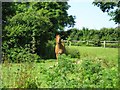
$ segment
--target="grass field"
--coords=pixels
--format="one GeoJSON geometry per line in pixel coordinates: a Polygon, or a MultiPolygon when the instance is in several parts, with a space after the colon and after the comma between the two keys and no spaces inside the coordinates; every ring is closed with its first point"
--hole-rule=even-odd
{"type": "MultiPolygon", "coordinates": [[[[2,83],[0,87],[5,87],[14,88],[18,87],[23,88],[31,87],[34,88],[38,87],[39,88],[46,88],[55,86],[56,87],[60,87],[64,84],[66,84],[67,85],[63,87],[71,86],[72,87],[79,87],[77,86],[84,87],[109,87],[109,88],[113,87],[117,87],[116,83],[117,81],[117,76],[114,75],[117,75],[117,69],[118,63],[117,65],[118,57],[118,49],[114,48],[110,48],[92,47],[87,47],[75,46],[67,47],[68,50],[69,48],[69,52],[74,53],[73,50],[81,52],[80,53],[80,57],[79,59],[75,58],[70,58],[66,59],[68,62],[63,61],[62,65],[65,65],[60,68],[62,70],[66,69],[65,70],[64,73],[68,72],[67,76],[63,74],[64,75],[60,74],[63,72],[61,71],[59,73],[59,69],[57,68],[58,65],[55,63],[57,63],[55,59],[50,59],[45,61],[43,60],[42,59],[40,63],[33,62],[29,63],[7,63],[7,62],[1,65],[2,77],[2,83]],[[95,81],[98,82],[94,77],[97,77],[98,73],[89,74],[91,71],[88,70],[92,67],[97,67],[99,64],[97,63],[101,63],[100,65],[101,69],[99,69],[99,73],[104,72],[103,75],[105,76],[100,76],[101,80],[97,79],[98,80],[100,81],[99,84],[94,84],[95,81]],[[67,59],[71,59],[72,61],[77,60],[81,61],[82,62],[78,64],[74,64],[71,62],[68,64],[69,60],[67,59]],[[89,67],[87,65],[88,69],[84,71],[84,69],[86,67],[81,66],[85,63],[86,66],[86,62],[89,62],[91,66],[89,67]],[[70,65],[77,66],[77,69],[72,69],[74,70],[70,72],[68,71],[69,67],[74,68],[70,65]],[[62,76],[66,76],[67,79],[64,80],[63,78],[61,79],[62,76]],[[104,67],[103,63],[108,63],[106,64],[109,65],[104,67]],[[53,80],[52,82],[52,78],[50,82],[49,79],[53,76],[53,80]],[[108,77],[112,77],[109,79],[112,81],[109,81],[108,77]],[[104,83],[106,86],[100,84],[104,83]],[[91,80],[88,80],[88,78],[91,78],[91,80]],[[56,86],[55,82],[58,83],[56,86]],[[109,84],[112,82],[114,84],[109,84]],[[101,68],[105,68],[104,70],[101,68]],[[85,75],[86,77],[86,78],[84,77],[85,75]],[[60,80],[60,82],[57,81],[60,80]],[[93,81],[93,82],[90,81],[94,80],[93,81]],[[57,72],[58,74],[55,73],[57,72]],[[49,80],[49,84],[48,82],[49,80]],[[94,62],[91,62],[92,61],[94,62]],[[65,63],[67,64],[64,64],[65,63]],[[81,71],[78,71],[79,70],[81,71]],[[56,74],[53,74],[54,73],[56,74]]],[[[67,58],[67,57],[68,56],[64,57],[67,58]]],[[[97,68],[96,70],[98,70],[97,68]]]]}
{"type": "Polygon", "coordinates": [[[108,62],[112,62],[117,63],[118,61],[118,48],[110,48],[96,47],[89,47],[75,46],[71,46],[66,48],[71,49],[78,50],[80,53],[81,58],[88,57],[92,58],[93,57],[101,58],[110,61],[108,62]]]}

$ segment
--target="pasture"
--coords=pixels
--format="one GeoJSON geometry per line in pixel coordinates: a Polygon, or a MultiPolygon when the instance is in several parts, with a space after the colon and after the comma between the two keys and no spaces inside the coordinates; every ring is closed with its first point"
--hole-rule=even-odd
{"type": "Polygon", "coordinates": [[[92,47],[78,46],[71,46],[69,47],[70,46],[67,47],[71,53],[72,49],[73,50],[79,51],[80,53],[81,58],[88,57],[92,58],[93,57],[94,58],[95,57],[103,59],[109,62],[112,62],[116,64],[118,63],[118,48],[110,48],[96,47],[92,47]]]}
{"type": "Polygon", "coordinates": [[[92,47],[73,46],[67,47],[68,55],[63,55],[59,56],[58,63],[58,65],[55,59],[43,60],[41,60],[38,64],[37,62],[23,63],[8,63],[6,62],[0,65],[1,69],[2,81],[2,83],[0,87],[9,88],[52,88],[50,87],[59,88],[76,88],[74,87],[81,88],[85,88],[89,87],[94,88],[117,88],[118,86],[118,79],[117,81],[118,73],[117,69],[118,67],[118,49],[116,48],[110,48],[92,47]],[[73,57],[74,55],[74,59],[73,57]]]}

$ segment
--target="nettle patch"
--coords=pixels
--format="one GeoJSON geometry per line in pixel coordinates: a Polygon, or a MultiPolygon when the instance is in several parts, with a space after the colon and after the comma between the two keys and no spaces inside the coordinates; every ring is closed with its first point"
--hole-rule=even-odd
{"type": "Polygon", "coordinates": [[[67,87],[73,88],[77,87],[82,88],[88,88],[86,87],[95,88],[114,88],[118,87],[117,82],[118,84],[117,77],[118,77],[117,73],[117,69],[116,67],[109,69],[108,67],[108,69],[101,65],[103,64],[101,62],[98,58],[94,59],[90,59],[86,58],[82,60],[83,59],[81,59],[79,64],[74,63],[74,60],[69,57],[65,55],[61,55],[60,57],[59,55],[58,65],[53,67],[52,73],[51,71],[47,70],[46,74],[47,77],[46,81],[47,79],[47,84],[49,87],[62,88],[69,88],[67,87]]]}
{"type": "MultiPolygon", "coordinates": [[[[13,87],[12,83],[8,85],[7,81],[5,81],[3,82],[4,86],[4,88],[6,87],[31,88],[44,88],[42,87],[49,88],[117,88],[118,86],[118,82],[117,77],[118,79],[118,74],[117,67],[115,66],[109,67],[104,65],[102,60],[98,58],[89,58],[87,57],[79,59],[77,58],[72,58],[63,54],[58,57],[58,62],[56,61],[50,65],[51,61],[46,61],[42,62],[42,61],[38,63],[34,62],[28,63],[18,64],[12,64],[12,66],[8,66],[14,71],[9,73],[5,72],[2,74],[9,75],[7,74],[12,75],[8,78],[11,80],[15,83],[13,87]],[[79,60],[79,63],[76,63],[77,60],[79,60]],[[19,64],[20,66],[20,67],[18,66],[19,64]],[[14,76],[16,77],[11,77],[14,76]],[[49,66],[48,64],[49,62],[49,66]],[[13,73],[14,72],[16,73],[13,73]]],[[[8,79],[3,79],[6,80],[8,79]]],[[[5,70],[5,67],[4,68],[5,70]]]]}

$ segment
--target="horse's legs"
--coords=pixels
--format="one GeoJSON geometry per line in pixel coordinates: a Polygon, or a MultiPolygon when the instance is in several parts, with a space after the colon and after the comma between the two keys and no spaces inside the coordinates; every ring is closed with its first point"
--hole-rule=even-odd
{"type": "Polygon", "coordinates": [[[56,62],[55,66],[58,65],[58,54],[56,52],[56,62]]]}
{"type": "Polygon", "coordinates": [[[56,54],[56,58],[58,62],[58,54],[56,54]]]}

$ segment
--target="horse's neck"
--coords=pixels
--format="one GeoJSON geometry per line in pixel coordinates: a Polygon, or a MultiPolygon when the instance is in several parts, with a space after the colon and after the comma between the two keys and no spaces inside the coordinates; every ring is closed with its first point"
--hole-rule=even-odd
{"type": "Polygon", "coordinates": [[[62,44],[60,43],[56,43],[56,45],[60,48],[62,44]]]}

